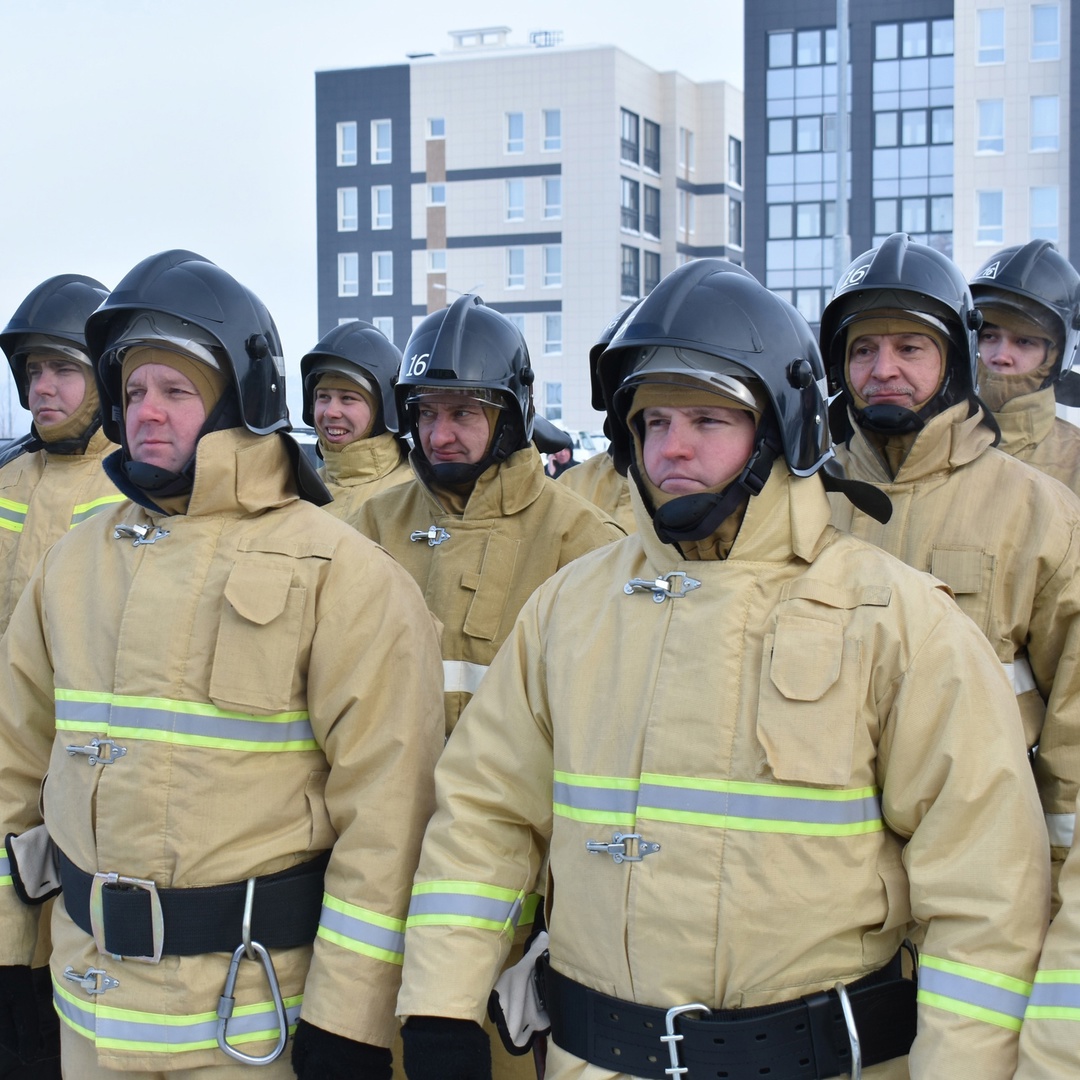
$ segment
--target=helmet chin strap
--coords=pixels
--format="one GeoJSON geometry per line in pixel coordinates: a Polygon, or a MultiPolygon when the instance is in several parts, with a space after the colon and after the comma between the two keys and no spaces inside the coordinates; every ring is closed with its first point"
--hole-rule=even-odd
{"type": "Polygon", "coordinates": [[[871,405],[857,412],[858,421],[862,427],[883,435],[900,435],[918,431],[925,426],[923,417],[918,413],[904,407],[895,405],[871,405]]]}

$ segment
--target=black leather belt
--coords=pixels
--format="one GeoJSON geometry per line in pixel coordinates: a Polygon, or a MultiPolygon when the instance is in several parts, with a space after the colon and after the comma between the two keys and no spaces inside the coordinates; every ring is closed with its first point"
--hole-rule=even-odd
{"type": "MultiPolygon", "coordinates": [[[[682,1013],[620,1000],[585,987],[545,964],[543,975],[546,1004],[551,1022],[551,1038],[561,1049],[598,1067],[650,1080],[667,1080],[674,1064],[685,1069],[685,1080],[730,1076],[734,1080],[767,1076],[769,1080],[826,1080],[851,1070],[850,1041],[839,995],[835,990],[815,993],[791,1002],[744,1009],[682,1013]],[[677,1035],[677,1062],[670,1056],[669,1043],[660,1039],[672,1029],[677,1035]]],[[[902,977],[899,953],[886,967],[846,987],[859,1037],[864,1068],[908,1053],[916,1032],[916,982],[902,977]]]]}
{"type": "MultiPolygon", "coordinates": [[[[114,874],[90,874],[77,867],[62,851],[57,851],[65,909],[76,924],[94,939],[102,953],[154,962],[164,955],[194,955],[213,952],[233,952],[242,940],[247,881],[207,887],[158,889],[153,882],[114,874]]],[[[328,851],[308,862],[255,880],[250,937],[268,948],[286,949],[313,942],[321,913],[324,873],[330,857],[328,851]]]]}

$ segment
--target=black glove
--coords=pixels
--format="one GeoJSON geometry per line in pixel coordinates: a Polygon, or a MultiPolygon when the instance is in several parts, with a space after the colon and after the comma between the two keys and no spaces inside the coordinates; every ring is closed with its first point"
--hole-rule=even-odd
{"type": "Polygon", "coordinates": [[[295,1034],[291,1062],[297,1077],[301,1080],[392,1080],[392,1055],[389,1049],[351,1040],[320,1028],[300,1019],[295,1034]]]}
{"type": "Polygon", "coordinates": [[[25,1061],[32,1061],[39,1057],[42,1049],[42,1037],[35,989],[30,966],[26,965],[0,966],[0,1045],[25,1061]]]}
{"type": "Polygon", "coordinates": [[[441,1017],[413,1016],[406,1021],[402,1028],[403,1064],[408,1080],[492,1080],[491,1050],[488,1036],[479,1025],[471,1021],[441,1017]]]}

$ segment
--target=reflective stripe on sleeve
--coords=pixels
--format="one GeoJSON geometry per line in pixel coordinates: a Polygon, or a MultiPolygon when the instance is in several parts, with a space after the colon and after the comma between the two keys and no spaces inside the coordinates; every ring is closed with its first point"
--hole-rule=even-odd
{"type": "Polygon", "coordinates": [[[23,532],[26,516],[29,508],[27,504],[18,503],[8,499],[0,498],[0,528],[15,532],[23,532]]]}
{"type": "Polygon", "coordinates": [[[1051,847],[1071,848],[1073,843],[1076,814],[1046,814],[1045,819],[1051,847]]]}
{"type": "Polygon", "coordinates": [[[521,915],[526,893],[474,882],[440,880],[420,883],[413,886],[407,927],[428,926],[469,926],[513,935],[521,915]]]}
{"type": "Polygon", "coordinates": [[[1029,662],[1025,656],[1019,656],[1011,663],[1003,663],[1003,668],[1013,687],[1014,693],[1018,696],[1026,692],[1038,689],[1029,662]]]}
{"type": "Polygon", "coordinates": [[[1046,1019],[1080,1021],[1080,970],[1065,969],[1039,971],[1036,975],[1029,1003],[1025,1015],[1025,1020],[1046,1019]]]}
{"type": "Polygon", "coordinates": [[[126,501],[126,497],[118,493],[113,495],[104,496],[86,503],[76,505],[73,509],[69,529],[75,527],[91,517],[112,505],[126,501]]]}
{"type": "Polygon", "coordinates": [[[12,885],[11,868],[6,849],[0,849],[0,886],[8,885],[12,885]]]}
{"type": "Polygon", "coordinates": [[[101,733],[115,737],[243,751],[298,751],[318,749],[307,711],[288,712],[266,716],[222,711],[209,704],[55,688],[56,730],[101,733]]]}
{"type": "Polygon", "coordinates": [[[1014,1031],[1019,1031],[1033,984],[993,971],[924,954],[920,958],[917,1002],[1014,1031]]]}
{"type": "Polygon", "coordinates": [[[343,901],[325,892],[317,936],[351,951],[379,960],[401,966],[403,959],[405,922],[343,901]]]}
{"type": "MultiPolygon", "coordinates": [[[[93,1041],[98,1048],[159,1053],[179,1053],[217,1047],[217,1012],[173,1015],[152,1013],[118,1008],[81,999],[53,981],[54,1004],[62,1021],[79,1034],[93,1041]]],[[[228,1026],[229,1043],[239,1044],[276,1039],[278,1034],[274,1002],[264,1002],[252,1005],[236,1006],[228,1026]]],[[[300,1013],[302,994],[284,999],[290,1032],[294,1030],[300,1013]]]]}
{"type": "Polygon", "coordinates": [[[463,661],[443,660],[444,682],[444,693],[461,692],[475,694],[479,687],[484,676],[488,670],[487,666],[463,661]]]}

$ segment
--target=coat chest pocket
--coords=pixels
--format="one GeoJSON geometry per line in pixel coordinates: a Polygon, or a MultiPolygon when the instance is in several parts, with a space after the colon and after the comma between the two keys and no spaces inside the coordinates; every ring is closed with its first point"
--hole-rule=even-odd
{"type": "Polygon", "coordinates": [[[291,569],[241,562],[233,567],[224,591],[224,601],[214,654],[209,696],[217,707],[267,715],[289,709],[305,608],[306,588],[294,584],[291,569]]]}
{"type": "Polygon", "coordinates": [[[929,572],[950,587],[959,606],[979,627],[985,635],[989,635],[989,625],[995,562],[994,556],[978,550],[933,548],[931,552],[929,572]]]}
{"type": "Polygon", "coordinates": [[[769,768],[778,780],[836,787],[850,782],[859,690],[862,685],[860,642],[846,639],[843,626],[823,619],[787,614],[779,616],[774,633],[766,636],[760,680],[757,731],[769,768]]]}

